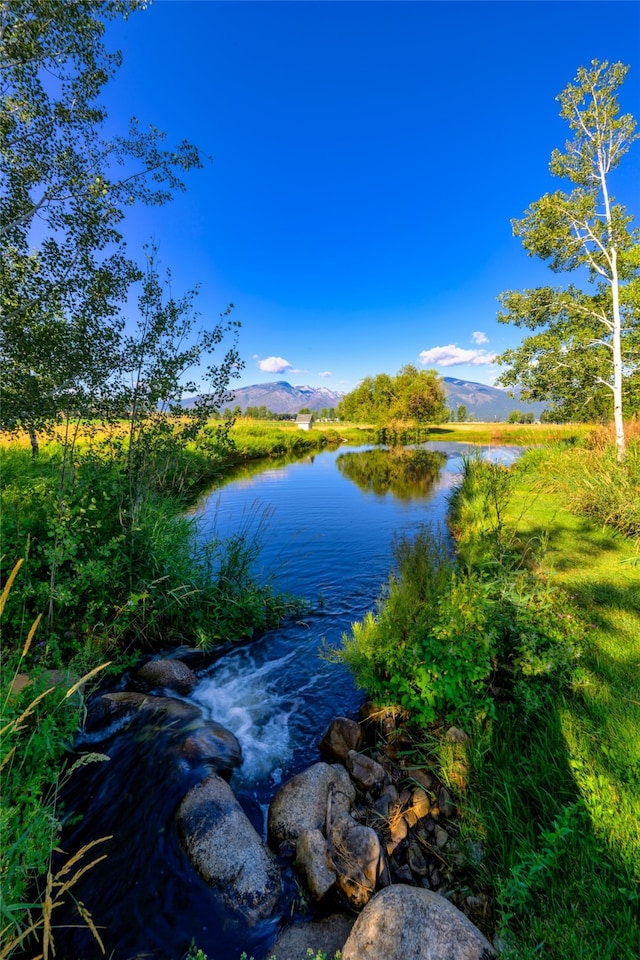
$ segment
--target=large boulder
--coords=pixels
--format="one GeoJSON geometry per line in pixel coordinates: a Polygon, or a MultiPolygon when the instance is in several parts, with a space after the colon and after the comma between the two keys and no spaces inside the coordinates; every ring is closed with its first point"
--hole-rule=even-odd
{"type": "Polygon", "coordinates": [[[337,871],[331,859],[328,849],[326,838],[319,829],[304,831],[297,839],[294,865],[303,877],[308,891],[313,900],[319,901],[334,887],[337,877],[337,871]]]}
{"type": "Polygon", "coordinates": [[[325,835],[328,808],[332,819],[340,813],[350,811],[356,795],[355,789],[346,770],[341,765],[318,762],[295,776],[281,787],[272,800],[268,816],[269,838],[278,846],[285,841],[295,842],[302,833],[309,830],[321,830],[325,835]]]}
{"type": "Polygon", "coordinates": [[[341,914],[334,914],[318,920],[299,923],[285,928],[279,935],[275,943],[269,952],[269,957],[273,956],[277,960],[308,960],[310,949],[314,958],[319,951],[326,956],[328,960],[333,960],[335,953],[341,949],[353,926],[354,918],[341,914]]]}
{"type": "Polygon", "coordinates": [[[358,823],[346,812],[333,819],[329,833],[329,848],[338,872],[338,885],[349,902],[355,909],[361,909],[370,900],[380,879],[383,883],[388,882],[385,859],[377,833],[371,828],[358,823]]]}
{"type": "Polygon", "coordinates": [[[233,770],[242,764],[242,753],[240,744],[234,734],[216,722],[197,719],[187,724],[185,731],[186,735],[178,747],[178,753],[188,767],[192,768],[205,764],[211,767],[218,773],[229,776],[233,770]]]}
{"type": "Polygon", "coordinates": [[[124,691],[107,693],[94,698],[89,702],[85,727],[89,731],[118,722],[127,722],[142,710],[161,714],[172,722],[186,722],[203,717],[199,707],[175,698],[154,696],[137,692],[124,691]]]}
{"type": "Polygon", "coordinates": [[[386,888],[375,895],[361,912],[342,950],[342,960],[406,960],[409,956],[413,960],[489,960],[494,954],[490,943],[474,925],[452,904],[440,895],[422,888],[398,884],[386,888]]]}
{"type": "Polygon", "coordinates": [[[196,685],[198,681],[192,670],[181,661],[177,659],[152,659],[143,664],[134,674],[134,678],[153,689],[172,690],[183,696],[188,695],[196,685]]]}
{"type": "Polygon", "coordinates": [[[182,802],[177,813],[177,822],[183,845],[195,867],[211,888],[215,890],[223,904],[231,910],[238,911],[252,924],[269,916],[277,904],[281,891],[281,878],[278,864],[248,819],[226,781],[213,774],[191,789],[182,802]]]}

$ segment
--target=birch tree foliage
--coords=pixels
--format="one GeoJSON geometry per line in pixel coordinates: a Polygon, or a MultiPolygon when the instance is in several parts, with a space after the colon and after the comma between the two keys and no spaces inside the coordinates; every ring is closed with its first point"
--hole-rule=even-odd
{"type": "Polygon", "coordinates": [[[126,134],[105,136],[106,112],[96,99],[121,62],[119,52],[108,52],[103,41],[106,21],[145,6],[137,0],[62,3],[57,0],[5,0],[0,5],[0,332],[3,428],[27,428],[32,434],[54,423],[69,396],[77,408],[94,413],[108,401],[109,377],[121,328],[120,309],[132,282],[143,275],[127,254],[120,227],[128,207],[137,203],[162,204],[183,187],[182,174],[201,165],[197,149],[186,142],[167,150],[162,132],[132,120],[126,134]]]}
{"type": "Polygon", "coordinates": [[[614,421],[619,460],[625,455],[624,417],[637,397],[639,346],[638,323],[638,233],[624,207],[610,193],[610,176],[637,137],[635,119],[629,114],[620,115],[617,93],[629,69],[626,65],[593,60],[589,69],[581,67],[574,82],[559,95],[560,116],[567,121],[572,135],[563,152],[555,148],[550,163],[551,174],[574,183],[572,191],[547,194],[528,208],[523,218],[511,221],[514,235],[520,237],[527,254],[546,260],[554,273],[582,270],[586,286],[546,287],[503,293],[499,298],[503,308],[497,319],[535,332],[514,349],[505,351],[496,361],[508,367],[498,381],[507,386],[521,385],[523,400],[550,400],[560,411],[578,419],[599,419],[604,415],[614,421]]]}

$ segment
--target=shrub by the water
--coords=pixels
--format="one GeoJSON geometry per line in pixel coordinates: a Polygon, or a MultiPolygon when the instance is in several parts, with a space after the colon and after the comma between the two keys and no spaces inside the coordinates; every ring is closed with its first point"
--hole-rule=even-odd
{"type": "Polygon", "coordinates": [[[541,687],[565,681],[579,653],[586,626],[570,599],[521,568],[515,555],[488,553],[488,543],[500,543],[494,529],[493,541],[485,540],[485,565],[474,569],[452,559],[447,538],[424,529],[412,540],[401,538],[395,545],[396,568],[375,613],[370,613],[345,636],[339,656],[353,671],[357,681],[380,706],[399,706],[409,714],[413,723],[426,726],[439,719],[469,727],[494,713],[495,695],[514,697],[525,710],[539,701],[541,687]]]}
{"type": "Polygon", "coordinates": [[[24,626],[42,614],[40,663],[56,667],[78,657],[94,661],[110,651],[163,647],[184,642],[205,644],[247,636],[274,624],[298,607],[288,598],[276,596],[270,586],[256,584],[251,568],[260,544],[241,534],[226,542],[199,543],[194,520],[185,515],[186,495],[164,488],[156,473],[132,499],[130,479],[122,459],[103,449],[76,452],[72,464],[66,464],[64,486],[60,481],[61,457],[55,452],[32,461],[25,450],[3,450],[2,512],[3,516],[3,555],[0,559],[0,574],[5,581],[16,559],[25,557],[21,587],[8,598],[3,631],[5,650],[17,650],[24,626]]]}

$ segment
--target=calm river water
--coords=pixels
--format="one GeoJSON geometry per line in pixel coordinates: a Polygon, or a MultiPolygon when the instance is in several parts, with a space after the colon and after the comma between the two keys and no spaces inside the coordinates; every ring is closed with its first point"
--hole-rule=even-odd
{"type": "Polygon", "coordinates": [[[288,624],[247,647],[237,648],[215,663],[192,697],[217,721],[231,728],[242,743],[246,763],[234,782],[263,805],[276,784],[315,758],[316,743],[335,715],[355,715],[363,698],[345,668],[322,657],[321,648],[339,646],[344,632],[373,608],[392,567],[394,537],[413,534],[424,524],[446,531],[447,495],[460,478],[463,456],[477,454],[508,464],[518,457],[520,448],[479,448],[461,444],[432,442],[398,451],[378,447],[346,448],[325,452],[285,465],[246,469],[204,498],[197,511],[202,538],[225,537],[242,529],[257,536],[262,546],[255,568],[261,580],[271,580],[276,588],[308,599],[313,607],[302,623],[288,624]]]}

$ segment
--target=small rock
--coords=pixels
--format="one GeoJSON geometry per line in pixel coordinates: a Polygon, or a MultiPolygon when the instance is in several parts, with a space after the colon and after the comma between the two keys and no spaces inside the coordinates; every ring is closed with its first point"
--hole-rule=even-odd
{"type": "Polygon", "coordinates": [[[449,742],[461,744],[470,742],[470,737],[465,731],[452,725],[446,732],[445,739],[449,742]]]}
{"type": "Polygon", "coordinates": [[[469,908],[475,911],[484,910],[488,904],[488,896],[481,894],[476,896],[472,895],[465,898],[465,902],[469,908]]]}
{"type": "Polygon", "coordinates": [[[387,784],[383,789],[379,797],[373,804],[371,810],[376,816],[384,820],[390,820],[393,814],[394,808],[397,807],[398,797],[398,793],[396,787],[392,784],[387,784]]]}
{"type": "Polygon", "coordinates": [[[319,743],[319,749],[322,757],[332,762],[338,761],[344,764],[350,750],[357,750],[362,743],[363,737],[361,726],[356,721],[343,717],[338,717],[332,721],[319,743]]]}
{"type": "Polygon", "coordinates": [[[407,863],[410,868],[412,873],[420,877],[426,876],[428,872],[428,865],[423,852],[419,844],[415,841],[410,841],[407,852],[407,863]]]}
{"type": "Polygon", "coordinates": [[[393,801],[389,795],[384,793],[373,803],[372,812],[376,814],[380,819],[387,820],[389,819],[393,801]]]}
{"type": "Polygon", "coordinates": [[[332,822],[330,834],[330,849],[334,863],[338,871],[338,885],[353,907],[360,909],[365,905],[375,891],[379,875],[384,871],[384,857],[376,831],[355,822],[349,814],[343,813],[332,822]]]}
{"type": "Polygon", "coordinates": [[[419,819],[413,807],[409,807],[406,811],[405,809],[403,816],[406,822],[409,829],[412,829],[417,823],[419,819]]]}
{"type": "Polygon", "coordinates": [[[371,758],[354,750],[350,750],[347,755],[346,766],[356,786],[363,791],[370,791],[377,794],[383,789],[385,778],[385,772],[383,767],[371,758]]]}
{"type": "Polygon", "coordinates": [[[439,825],[436,825],[435,830],[435,834],[436,846],[441,849],[449,842],[449,836],[447,832],[444,828],[439,825]]]}
{"type": "Polygon", "coordinates": [[[396,845],[407,837],[408,829],[408,825],[403,815],[393,816],[392,817],[389,823],[389,832],[390,840],[396,845]]]}
{"type": "Polygon", "coordinates": [[[406,773],[423,788],[428,791],[433,788],[435,781],[435,777],[430,772],[417,768],[409,768],[406,773]]]}
{"type": "Polygon", "coordinates": [[[418,819],[422,819],[428,815],[430,807],[430,803],[426,793],[422,788],[418,788],[413,791],[412,800],[412,809],[418,819]]]}
{"type": "Polygon", "coordinates": [[[183,696],[189,694],[197,684],[197,679],[193,671],[181,661],[176,659],[156,659],[145,662],[134,674],[135,678],[153,688],[173,690],[183,696]]]}
{"type": "Polygon", "coordinates": [[[475,865],[482,863],[484,856],[484,846],[481,840],[473,841],[468,843],[468,859],[475,865]]]}
{"type": "Polygon", "coordinates": [[[438,802],[440,809],[441,815],[447,819],[451,819],[455,814],[456,808],[449,793],[443,785],[438,792],[438,802]]]}
{"type": "Polygon", "coordinates": [[[27,673],[17,673],[11,683],[10,690],[11,696],[18,696],[22,691],[26,687],[34,683],[27,673]]]}

